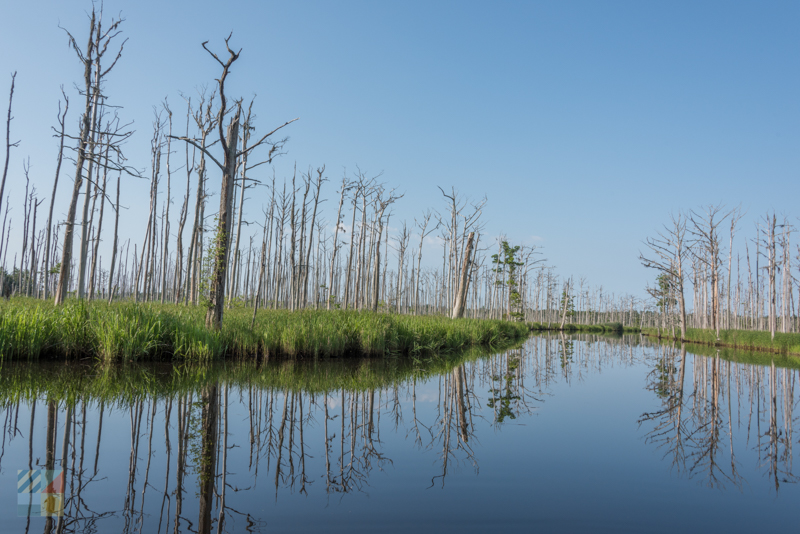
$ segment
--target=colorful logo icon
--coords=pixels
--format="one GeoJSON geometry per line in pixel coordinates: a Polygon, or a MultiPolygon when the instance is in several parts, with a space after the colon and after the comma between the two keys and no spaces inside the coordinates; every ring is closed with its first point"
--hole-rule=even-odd
{"type": "Polygon", "coordinates": [[[63,516],[64,504],[64,477],[63,470],[46,470],[36,469],[34,470],[18,470],[17,488],[18,492],[18,516],[51,517],[63,516]]]}

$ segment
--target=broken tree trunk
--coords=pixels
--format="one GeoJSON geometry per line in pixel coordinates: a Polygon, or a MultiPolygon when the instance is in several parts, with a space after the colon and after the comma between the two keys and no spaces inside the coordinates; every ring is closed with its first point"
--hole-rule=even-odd
{"type": "Polygon", "coordinates": [[[465,305],[467,301],[467,296],[469,281],[470,262],[475,232],[470,232],[468,236],[467,243],[465,248],[457,295],[452,313],[452,319],[462,318],[464,313],[465,305]]]}

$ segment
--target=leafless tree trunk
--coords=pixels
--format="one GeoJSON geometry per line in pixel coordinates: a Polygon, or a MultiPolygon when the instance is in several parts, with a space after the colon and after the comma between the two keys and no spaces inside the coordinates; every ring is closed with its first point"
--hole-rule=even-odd
{"type": "Polygon", "coordinates": [[[233,258],[231,278],[232,285],[228,301],[229,307],[234,297],[237,285],[238,271],[238,264],[240,252],[240,244],[243,209],[245,195],[248,165],[247,164],[247,146],[252,128],[252,110],[253,100],[251,100],[243,125],[242,144],[242,149],[245,154],[242,159],[241,164],[241,175],[240,198],[238,207],[236,236],[235,243],[233,250],[234,254],[233,258]]]}
{"type": "Polygon", "coordinates": [[[473,246],[475,232],[470,232],[468,236],[463,258],[460,278],[458,286],[458,290],[452,314],[453,319],[463,318],[465,305],[467,301],[469,279],[469,275],[471,264],[470,260],[473,246]]]}
{"type": "Polygon", "coordinates": [[[686,310],[684,292],[684,276],[683,265],[687,256],[691,251],[686,242],[686,216],[680,213],[671,216],[671,226],[664,226],[664,231],[659,233],[656,238],[648,238],[645,243],[657,257],[646,259],[641,253],[639,258],[645,266],[654,268],[666,275],[671,288],[678,298],[681,332],[681,340],[686,339],[686,310]]]}
{"type": "Polygon", "coordinates": [[[2,179],[0,182],[0,208],[2,205],[2,201],[7,177],[11,147],[19,147],[19,141],[13,142],[10,141],[10,125],[13,118],[11,114],[12,112],[12,106],[15,83],[17,72],[15,71],[12,75],[11,86],[9,96],[9,102],[7,118],[6,139],[6,154],[2,179]]]}
{"type": "MultiPolygon", "coordinates": [[[[49,297],[50,256],[50,252],[53,210],[55,201],[59,176],[63,157],[65,124],[65,120],[69,105],[68,97],[65,94],[62,86],[62,93],[65,103],[63,114],[61,112],[61,103],[59,100],[59,111],[57,115],[58,122],[60,126],[60,144],[57,159],[57,164],[47,223],[46,236],[44,266],[45,279],[44,290],[44,298],[46,301],[49,297]]],[[[0,194],[0,203],[2,198],[0,194]]]]}
{"type": "Polygon", "coordinates": [[[328,289],[327,304],[326,308],[330,310],[334,300],[333,283],[335,263],[338,248],[338,244],[337,240],[338,236],[339,228],[342,223],[341,214],[343,203],[347,192],[351,187],[348,183],[346,175],[342,179],[342,183],[340,195],[340,200],[337,213],[333,238],[330,267],[327,291],[328,289]]]}
{"type": "MultiPolygon", "coordinates": [[[[92,261],[90,270],[88,299],[92,300],[94,294],[96,270],[99,251],[100,238],[102,229],[106,192],[108,169],[107,163],[104,167],[103,176],[103,183],[102,190],[98,191],[101,197],[101,203],[98,222],[96,239],[94,249],[92,255],[92,261]]],[[[107,144],[105,150],[105,156],[106,164],[108,160],[108,151],[111,144],[107,144]]]]}
{"type": "MultiPolygon", "coordinates": [[[[170,233],[169,212],[171,201],[171,170],[170,163],[172,130],[172,112],[165,100],[163,107],[167,113],[168,129],[166,156],[167,178],[167,192],[165,204],[166,204],[163,227],[164,238],[161,271],[162,271],[161,280],[161,290],[160,301],[162,305],[165,301],[167,288],[167,273],[169,254],[169,250],[168,246],[170,233]]],[[[178,269],[177,263],[175,268],[178,269]]]]}
{"type": "Polygon", "coordinates": [[[361,183],[356,188],[355,194],[353,198],[353,212],[352,216],[348,259],[346,272],[346,276],[344,292],[344,309],[348,309],[350,294],[351,271],[352,267],[353,251],[355,241],[355,221],[357,209],[357,203],[359,194],[362,192],[361,183]]]}
{"type": "Polygon", "coordinates": [[[320,191],[322,183],[327,180],[323,176],[325,169],[324,165],[317,169],[316,189],[314,195],[314,205],[309,230],[308,244],[306,248],[305,269],[302,287],[303,291],[302,300],[304,307],[308,298],[308,280],[310,275],[311,255],[314,233],[314,226],[316,223],[317,212],[320,201],[320,191]]]}
{"type": "Polygon", "coordinates": [[[116,192],[115,213],[115,218],[114,235],[112,249],[112,255],[109,270],[109,283],[108,287],[109,299],[108,297],[109,303],[113,300],[114,292],[114,281],[115,263],[117,254],[118,242],[119,215],[120,205],[120,191],[121,171],[118,176],[116,192]]]}
{"type": "Polygon", "coordinates": [[[372,311],[377,313],[379,301],[380,275],[380,245],[383,228],[383,216],[387,207],[404,195],[395,196],[392,191],[384,201],[382,195],[382,191],[378,191],[376,202],[377,209],[376,216],[376,220],[378,227],[376,243],[373,280],[372,303],[372,311]]]}
{"type": "Polygon", "coordinates": [[[62,251],[62,258],[58,284],[55,299],[55,304],[61,304],[67,296],[70,278],[70,267],[72,263],[72,249],[77,202],[83,179],[83,170],[87,157],[90,135],[92,131],[94,110],[101,81],[113,68],[121,56],[124,45],[123,41],[115,58],[110,66],[102,72],[98,71],[97,86],[93,87],[92,82],[93,66],[103,55],[112,39],[119,34],[118,28],[123,20],[113,21],[109,29],[102,34],[96,12],[93,8],[91,16],[89,36],[85,54],[81,51],[74,37],[68,32],[70,45],[75,51],[79,59],[84,65],[84,82],[85,104],[77,153],[76,164],[76,171],[73,192],[67,214],[62,251]]]}
{"type": "MultiPolygon", "coordinates": [[[[235,53],[229,46],[230,34],[225,42],[229,56],[226,62],[222,62],[219,57],[206,47],[207,41],[201,45],[222,67],[222,74],[219,80],[220,108],[217,115],[220,140],[224,156],[222,164],[210,154],[207,149],[202,149],[207,157],[216,163],[222,172],[222,180],[220,192],[220,210],[218,214],[217,232],[214,238],[214,264],[211,281],[210,296],[206,317],[206,327],[216,330],[221,328],[225,298],[225,287],[228,259],[228,241],[230,233],[232,215],[231,210],[233,186],[238,158],[245,156],[254,149],[267,141],[270,136],[296,119],[287,122],[263,136],[260,140],[245,150],[237,153],[241,110],[241,103],[237,101],[235,110],[227,129],[227,135],[223,130],[223,121],[227,111],[227,104],[224,88],[225,81],[231,66],[239,57],[241,50],[235,53]]],[[[274,153],[283,142],[273,143],[270,153],[274,153]]],[[[191,139],[184,137],[179,138],[201,148],[191,139]]]]}
{"type": "Polygon", "coordinates": [[[732,211],[722,214],[723,205],[715,206],[711,205],[705,208],[705,214],[699,214],[693,211],[688,218],[694,224],[690,231],[695,237],[695,245],[691,248],[695,256],[701,263],[707,266],[710,272],[711,294],[711,328],[715,330],[718,338],[720,326],[719,322],[720,294],[719,288],[720,250],[718,227],[723,221],[731,215],[732,211]]]}
{"type": "MultiPolygon", "coordinates": [[[[193,170],[194,158],[192,158],[192,163],[190,166],[189,153],[189,144],[185,145],[185,164],[187,179],[187,187],[179,218],[179,224],[177,234],[175,272],[172,290],[175,304],[179,304],[181,297],[183,266],[183,243],[182,239],[183,232],[188,215],[188,205],[190,193],[190,189],[191,175],[193,170]]],[[[189,125],[191,114],[191,99],[187,100],[187,112],[186,135],[188,138],[189,132],[189,125]]],[[[187,279],[189,273],[187,264],[187,279]]]]}

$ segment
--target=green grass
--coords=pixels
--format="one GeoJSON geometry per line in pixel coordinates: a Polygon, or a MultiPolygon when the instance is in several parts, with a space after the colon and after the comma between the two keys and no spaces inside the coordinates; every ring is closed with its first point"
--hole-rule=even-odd
{"type": "Polygon", "coordinates": [[[252,310],[237,308],[225,311],[222,330],[215,332],[204,328],[204,308],[172,305],[70,301],[59,307],[39,300],[16,298],[0,302],[0,360],[33,359],[52,357],[68,359],[97,358],[106,361],[130,361],[146,359],[171,359],[203,361],[224,358],[278,358],[373,356],[392,354],[417,355],[459,352],[472,347],[492,347],[523,339],[529,331],[525,324],[498,320],[450,319],[444,317],[395,315],[360,311],[340,311],[306,310],[294,312],[279,310],[260,310],[251,329],[252,310]]]}
{"type": "MultiPolygon", "coordinates": [[[[689,328],[687,332],[685,341],[713,346],[727,347],[755,351],[764,351],[788,355],[800,355],[800,333],[776,333],[773,341],[770,332],[760,331],[734,330],[721,330],[718,340],[715,330],[689,328]]],[[[658,329],[652,328],[645,328],[642,332],[649,336],[658,336],[658,329]]],[[[662,337],[671,338],[671,330],[666,332],[662,331],[662,337]]],[[[676,328],[676,335],[680,336],[680,330],[676,328]]]]}

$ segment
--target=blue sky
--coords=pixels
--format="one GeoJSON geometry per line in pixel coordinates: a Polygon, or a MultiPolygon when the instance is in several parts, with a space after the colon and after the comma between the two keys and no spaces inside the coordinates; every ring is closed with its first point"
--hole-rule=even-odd
{"type": "MultiPolygon", "coordinates": [[[[300,169],[327,165],[327,220],[334,216],[336,184],[345,168],[383,174],[386,184],[406,193],[395,209],[392,225],[403,218],[411,221],[426,207],[445,209],[436,186],[455,187],[469,197],[489,196],[485,216],[489,235],[506,234],[513,243],[537,244],[562,276],[572,274],[615,292],[642,295],[645,284],[655,277],[636,260],[642,241],[668,219],[669,211],[720,203],[747,209],[737,251],[757,218],[770,209],[796,217],[800,158],[800,5],[796,2],[232,2],[138,2],[106,1],[105,17],[124,15],[125,53],[109,79],[105,94],[137,131],[125,149],[130,164],[147,171],[153,107],[167,97],[178,117],[183,107],[180,92],[191,96],[203,83],[212,86],[220,68],[199,45],[203,41],[222,52],[224,36],[233,31],[232,45],[244,49],[229,78],[228,95],[256,99],[257,126],[264,131],[295,117],[301,119],[287,128],[287,154],[274,164],[278,179],[289,176],[295,160],[300,169]]],[[[85,42],[89,1],[6,3],[0,18],[0,106],[4,113],[11,71],[18,71],[11,136],[22,143],[12,153],[8,186],[16,221],[21,219],[22,159],[31,156],[33,181],[42,196],[50,196],[57,144],[51,135],[62,83],[71,96],[70,126],[74,135],[80,101],[74,87],[83,74],[59,24],[85,42]]],[[[142,211],[147,209],[148,183],[127,178],[123,183],[123,199],[131,208],[122,216],[123,238],[143,239],[142,211]]],[[[68,165],[62,175],[55,214],[63,218],[73,174],[68,165]]],[[[254,220],[266,198],[264,191],[249,200],[254,220]]],[[[175,214],[183,197],[173,194],[175,214]]]]}

